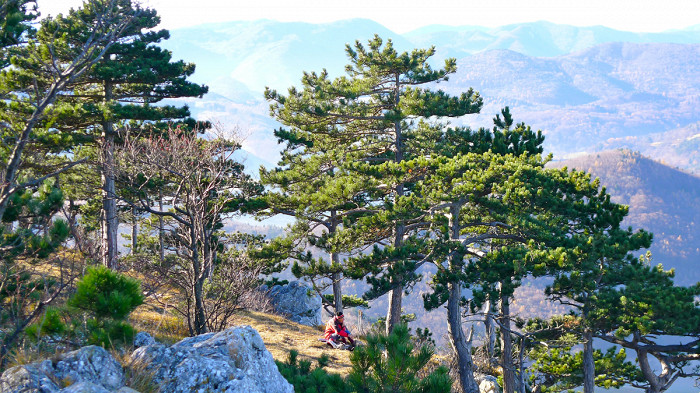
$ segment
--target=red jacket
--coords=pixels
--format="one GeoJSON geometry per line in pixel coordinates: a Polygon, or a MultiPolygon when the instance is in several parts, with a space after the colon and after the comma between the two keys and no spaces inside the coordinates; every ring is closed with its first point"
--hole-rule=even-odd
{"type": "Polygon", "coordinates": [[[334,333],[339,335],[342,337],[350,337],[345,326],[337,317],[331,318],[326,325],[325,334],[324,338],[328,339],[334,333]]]}

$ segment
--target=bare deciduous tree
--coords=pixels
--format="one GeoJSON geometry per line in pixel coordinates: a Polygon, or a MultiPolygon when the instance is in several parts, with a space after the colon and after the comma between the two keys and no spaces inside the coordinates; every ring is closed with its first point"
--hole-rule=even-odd
{"type": "Polygon", "coordinates": [[[129,192],[130,197],[123,200],[141,211],[166,218],[168,238],[169,255],[161,268],[184,293],[187,304],[181,313],[187,317],[191,334],[199,334],[209,331],[204,285],[213,274],[219,250],[218,230],[225,215],[245,211],[248,207],[249,199],[263,190],[243,172],[243,166],[232,158],[240,146],[237,142],[218,137],[209,140],[197,137],[194,133],[171,128],[164,134],[148,138],[136,138],[126,135],[124,146],[117,154],[119,164],[116,170],[118,179],[129,192]],[[159,189],[158,195],[162,194],[164,209],[160,209],[150,197],[155,183],[159,189]]]}

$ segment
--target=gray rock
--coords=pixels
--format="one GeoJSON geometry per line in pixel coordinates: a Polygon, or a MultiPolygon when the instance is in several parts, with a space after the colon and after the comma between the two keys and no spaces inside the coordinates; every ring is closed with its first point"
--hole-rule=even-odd
{"type": "Polygon", "coordinates": [[[51,379],[48,374],[43,369],[47,367],[43,363],[48,362],[48,367],[52,368],[50,359],[43,362],[17,366],[9,369],[4,372],[0,378],[0,392],[7,393],[54,393],[60,390],[56,380],[51,379]]]}
{"type": "Polygon", "coordinates": [[[276,312],[287,315],[290,320],[302,324],[310,326],[316,326],[322,324],[322,317],[321,313],[322,301],[320,296],[311,287],[304,284],[299,281],[293,281],[288,284],[282,285],[275,285],[269,290],[269,294],[276,312]]]}
{"type": "MultiPolygon", "coordinates": [[[[70,387],[83,382],[91,383],[85,386],[97,385],[105,391],[116,390],[124,385],[124,377],[121,365],[117,362],[111,354],[101,347],[89,346],[61,355],[55,359],[14,367],[5,371],[0,378],[0,391],[10,393],[46,393],[65,392],[59,389],[64,386],[70,387]]],[[[79,385],[73,389],[80,388],[84,385],[79,385]]],[[[90,390],[79,390],[84,393],[90,390]]]]}
{"type": "Polygon", "coordinates": [[[100,385],[95,384],[91,382],[79,382],[74,384],[59,391],[59,393],[112,393],[100,385]]]}
{"type": "Polygon", "coordinates": [[[141,393],[131,388],[125,386],[115,391],[114,393],[141,393]]]}
{"type": "Polygon", "coordinates": [[[476,380],[479,385],[479,389],[480,393],[501,393],[501,389],[496,377],[489,375],[477,375],[476,380]]]}
{"type": "Polygon", "coordinates": [[[145,332],[138,332],[134,338],[134,347],[137,348],[145,346],[152,345],[156,343],[156,340],[149,334],[145,332]]]}
{"type": "Polygon", "coordinates": [[[178,393],[203,392],[242,393],[293,393],[293,387],[281,376],[271,355],[266,349],[262,340],[257,331],[249,326],[231,328],[218,333],[210,333],[185,339],[169,347],[157,343],[136,349],[131,358],[132,365],[143,368],[154,375],[154,382],[160,385],[163,392],[178,393]]]}
{"type": "Polygon", "coordinates": [[[54,375],[60,380],[70,380],[74,383],[81,382],[92,382],[101,386],[108,390],[116,390],[124,385],[124,376],[122,366],[116,361],[112,355],[103,348],[98,346],[87,346],[60,356],[54,368],[54,375]]]}

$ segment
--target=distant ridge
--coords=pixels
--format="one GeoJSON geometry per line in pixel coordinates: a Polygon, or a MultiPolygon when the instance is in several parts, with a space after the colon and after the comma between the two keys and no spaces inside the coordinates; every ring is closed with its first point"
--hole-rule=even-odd
{"type": "Polygon", "coordinates": [[[700,37],[697,33],[698,26],[691,26],[684,29],[652,33],[620,31],[602,26],[593,26],[581,27],[538,21],[491,28],[472,26],[453,26],[431,25],[406,33],[405,37],[418,46],[433,45],[439,48],[441,56],[458,58],[486,50],[506,49],[536,57],[551,57],[563,55],[605,43],[616,42],[645,43],[677,43],[681,44],[700,43],[700,37]]]}
{"type": "Polygon", "coordinates": [[[654,233],[654,240],[651,250],[653,254],[652,264],[662,263],[665,268],[676,268],[676,282],[687,286],[700,280],[700,224],[700,177],[672,168],[662,163],[654,161],[636,152],[621,149],[582,156],[549,164],[554,167],[567,167],[586,171],[599,178],[602,184],[612,196],[613,201],[630,206],[629,215],[626,223],[636,228],[643,228],[654,233]]]}

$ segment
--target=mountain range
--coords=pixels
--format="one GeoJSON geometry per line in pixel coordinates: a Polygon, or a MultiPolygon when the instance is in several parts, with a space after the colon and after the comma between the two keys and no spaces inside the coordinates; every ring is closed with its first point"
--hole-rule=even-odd
{"type": "Polygon", "coordinates": [[[480,115],[454,120],[455,125],[489,128],[493,116],[504,106],[509,106],[515,118],[543,131],[546,136],[545,148],[559,159],[619,147],[638,149],[656,159],[697,174],[699,155],[697,132],[700,122],[700,35],[698,26],[661,33],[629,33],[601,27],[577,27],[541,22],[513,25],[497,28],[433,26],[399,35],[370,20],[355,19],[326,24],[286,23],[266,20],[212,24],[174,30],[164,46],[172,51],[174,58],[197,62],[197,70],[192,79],[210,86],[210,93],[200,100],[184,100],[198,117],[213,120],[238,129],[246,138],[243,143],[253,163],[271,165],[277,161],[279,149],[271,131],[281,125],[269,117],[263,91],[266,86],[282,91],[298,83],[304,71],[319,71],[325,68],[333,76],[342,75],[347,59],[344,53],[345,45],[356,40],[365,41],[376,34],[391,39],[398,51],[435,45],[434,66],[438,67],[446,56],[456,56],[459,70],[448,81],[432,87],[455,94],[473,87],[484,97],[484,107],[480,115]]]}

